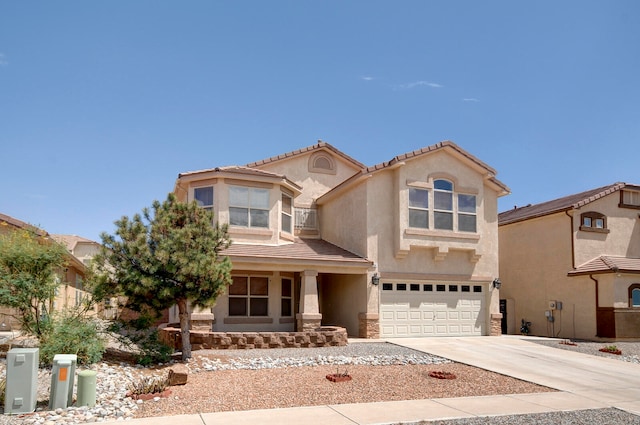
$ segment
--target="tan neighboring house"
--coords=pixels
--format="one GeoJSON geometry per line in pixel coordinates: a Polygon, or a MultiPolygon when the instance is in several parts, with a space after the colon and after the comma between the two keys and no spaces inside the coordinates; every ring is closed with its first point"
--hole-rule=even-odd
{"type": "Polygon", "coordinates": [[[568,196],[547,202],[513,209],[499,214],[500,274],[503,284],[501,292],[503,310],[508,333],[519,333],[521,319],[532,322],[531,332],[535,335],[585,339],[604,338],[640,338],[640,186],[623,183],[616,183],[611,185],[568,196]]]}
{"type": "MultiPolygon", "coordinates": [[[[60,284],[56,293],[56,297],[52,301],[53,310],[59,311],[65,308],[77,305],[84,295],[82,284],[85,274],[85,266],[81,260],[77,258],[70,252],[65,270],[60,270],[58,278],[60,284]]],[[[61,242],[59,240],[45,231],[15,218],[0,213],[0,234],[4,234],[13,231],[21,229],[32,229],[40,235],[47,238],[61,242]]],[[[0,307],[0,320],[6,324],[11,323],[12,326],[16,326],[17,322],[11,318],[16,312],[9,308],[5,307],[0,307]]]]}
{"type": "Polygon", "coordinates": [[[228,166],[179,174],[175,187],[176,196],[183,201],[195,201],[214,212],[217,220],[228,224],[232,245],[226,252],[233,264],[233,283],[210,312],[198,312],[193,319],[213,319],[212,330],[228,332],[305,330],[330,325],[345,327],[350,335],[368,338],[390,337],[487,335],[500,333],[499,295],[494,283],[498,275],[498,239],[497,198],[510,192],[496,177],[496,171],[452,142],[447,141],[395,157],[389,161],[368,167],[321,140],[315,145],[242,166],[228,166]]]}

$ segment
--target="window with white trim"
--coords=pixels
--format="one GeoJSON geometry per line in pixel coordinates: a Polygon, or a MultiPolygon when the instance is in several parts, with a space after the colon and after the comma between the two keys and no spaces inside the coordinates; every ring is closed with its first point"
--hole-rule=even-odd
{"type": "Polygon", "coordinates": [[[263,316],[268,316],[268,298],[269,278],[258,276],[233,276],[233,282],[228,288],[229,310],[229,316],[242,316],[246,317],[263,316]]]}
{"type": "Polygon", "coordinates": [[[199,187],[195,188],[193,193],[194,199],[199,206],[209,211],[213,211],[214,195],[214,190],[213,186],[208,186],[206,187],[199,187]]]}
{"type": "Polygon", "coordinates": [[[281,223],[282,231],[289,233],[293,233],[292,227],[293,225],[293,201],[292,197],[286,194],[282,193],[281,219],[281,223]]]}
{"type": "Polygon", "coordinates": [[[458,194],[458,230],[465,232],[477,232],[476,201],[476,196],[467,194],[458,194]]]}
{"type": "Polygon", "coordinates": [[[410,187],[409,190],[409,227],[429,229],[429,201],[428,203],[429,194],[428,190],[410,187]]]}
{"type": "Polygon", "coordinates": [[[434,183],[433,190],[409,187],[409,228],[444,230],[477,233],[477,199],[476,195],[455,192],[453,183],[449,180],[437,179],[434,183]]]}
{"type": "Polygon", "coordinates": [[[229,208],[230,224],[237,226],[269,228],[269,190],[258,188],[239,186],[229,186],[229,208]]]}
{"type": "Polygon", "coordinates": [[[453,185],[450,181],[444,180],[434,180],[434,225],[435,229],[444,230],[453,230],[453,185]]]}

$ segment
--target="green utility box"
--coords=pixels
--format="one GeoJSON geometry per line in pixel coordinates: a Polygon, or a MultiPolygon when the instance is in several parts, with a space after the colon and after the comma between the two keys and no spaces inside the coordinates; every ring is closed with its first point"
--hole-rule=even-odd
{"type": "Polygon", "coordinates": [[[17,414],[34,412],[36,407],[37,399],[38,368],[39,360],[39,348],[13,348],[7,354],[6,386],[5,399],[5,414],[17,414]]]}

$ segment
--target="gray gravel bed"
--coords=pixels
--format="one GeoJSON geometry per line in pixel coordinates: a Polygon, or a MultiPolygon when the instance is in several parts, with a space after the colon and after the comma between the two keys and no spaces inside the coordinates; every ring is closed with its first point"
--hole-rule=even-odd
{"type": "Polygon", "coordinates": [[[531,338],[527,340],[538,344],[560,349],[598,356],[638,364],[640,364],[640,342],[599,342],[576,340],[548,339],[531,338]],[[614,346],[623,353],[618,355],[608,353],[600,352],[600,348],[614,346]]]}
{"type": "Polygon", "coordinates": [[[587,425],[640,425],[640,417],[618,409],[612,408],[600,409],[583,410],[563,412],[554,412],[534,414],[480,417],[462,419],[426,421],[410,423],[403,423],[403,425],[485,425],[587,425]]]}
{"type": "MultiPolygon", "coordinates": [[[[388,343],[352,343],[346,346],[330,347],[267,349],[245,350],[202,350],[195,353],[200,356],[212,355],[219,358],[201,358],[202,369],[209,371],[217,370],[262,369],[331,365],[371,365],[376,366],[399,365],[427,365],[452,363],[452,361],[444,358],[388,343]]],[[[199,372],[201,368],[194,368],[193,372],[199,372]]]]}

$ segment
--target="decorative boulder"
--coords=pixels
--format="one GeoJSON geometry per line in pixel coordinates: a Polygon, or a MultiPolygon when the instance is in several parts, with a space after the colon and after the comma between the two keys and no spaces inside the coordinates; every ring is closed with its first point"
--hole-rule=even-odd
{"type": "Polygon", "coordinates": [[[176,364],[171,367],[169,371],[168,378],[169,386],[185,385],[187,383],[188,373],[188,369],[186,365],[182,364],[176,364]]]}

